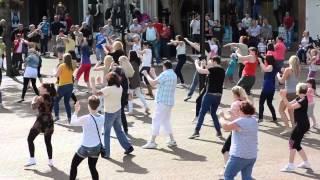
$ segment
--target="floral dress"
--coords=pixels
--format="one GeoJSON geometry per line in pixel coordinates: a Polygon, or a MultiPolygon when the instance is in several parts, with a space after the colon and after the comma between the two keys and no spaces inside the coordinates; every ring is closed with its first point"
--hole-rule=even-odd
{"type": "Polygon", "coordinates": [[[32,108],[34,109],[38,109],[38,113],[36,121],[33,126],[32,129],[36,130],[41,133],[44,133],[45,135],[49,135],[53,133],[54,129],[54,123],[52,113],[53,102],[53,98],[50,95],[46,94],[44,95],[42,95],[41,98],[43,100],[39,100],[33,104],[32,103],[32,108]]]}

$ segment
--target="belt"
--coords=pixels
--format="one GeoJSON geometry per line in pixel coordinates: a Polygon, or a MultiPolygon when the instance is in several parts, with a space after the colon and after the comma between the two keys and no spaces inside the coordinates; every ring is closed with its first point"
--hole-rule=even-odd
{"type": "Polygon", "coordinates": [[[222,96],[222,94],[220,93],[208,93],[206,94],[217,96],[222,96]]]}

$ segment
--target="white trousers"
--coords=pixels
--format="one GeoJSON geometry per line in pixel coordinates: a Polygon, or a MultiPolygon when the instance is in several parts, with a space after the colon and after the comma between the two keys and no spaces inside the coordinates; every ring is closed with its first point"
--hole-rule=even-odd
{"type": "MultiPolygon", "coordinates": [[[[136,96],[140,99],[143,104],[145,109],[149,107],[148,106],[144,96],[141,91],[141,88],[139,87],[135,89],[130,89],[129,92],[131,96],[132,97],[133,97],[133,93],[137,95],[136,96]]],[[[133,110],[133,104],[132,100],[129,100],[128,102],[128,106],[129,112],[132,112],[133,110]]]]}
{"type": "Polygon", "coordinates": [[[164,134],[167,135],[172,134],[171,118],[171,114],[172,108],[174,106],[169,106],[164,104],[158,103],[156,103],[155,106],[155,111],[152,120],[152,135],[155,136],[159,135],[160,131],[161,126],[162,127],[164,134]]]}

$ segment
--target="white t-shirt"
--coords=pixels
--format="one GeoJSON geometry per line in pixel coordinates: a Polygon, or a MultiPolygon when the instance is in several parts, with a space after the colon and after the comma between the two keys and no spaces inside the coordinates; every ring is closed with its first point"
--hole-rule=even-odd
{"type": "Polygon", "coordinates": [[[72,116],[70,124],[73,125],[78,126],[82,126],[83,132],[82,137],[82,141],[81,145],[85,146],[86,147],[94,147],[100,144],[100,141],[98,135],[98,134],[96,125],[97,123],[98,128],[100,136],[100,139],[102,134],[105,120],[105,118],[104,116],[99,114],[98,116],[90,115],[91,114],[85,115],[83,116],[78,118],[76,114],[72,115],[72,116]],[[96,123],[96,124],[95,124],[94,120],[95,119],[96,123]],[[94,117],[94,119],[93,120],[92,116],[94,117]]]}
{"type": "Polygon", "coordinates": [[[135,42],[132,46],[132,50],[137,52],[141,51],[141,47],[140,43],[136,44],[135,42]]]}
{"type": "Polygon", "coordinates": [[[37,68],[27,67],[25,69],[24,76],[22,77],[29,78],[37,78],[38,76],[38,69],[37,68]]]}
{"type": "Polygon", "coordinates": [[[151,67],[152,56],[152,52],[151,49],[144,49],[144,53],[145,52],[142,57],[142,67],[151,67]]]}
{"type": "Polygon", "coordinates": [[[192,30],[192,34],[200,34],[200,20],[192,20],[190,24],[190,26],[192,30]]]}
{"type": "Polygon", "coordinates": [[[114,113],[121,109],[121,100],[122,92],[123,90],[121,86],[120,87],[114,86],[106,86],[106,87],[100,90],[103,94],[104,98],[104,112],[109,113],[114,113]]]}
{"type": "Polygon", "coordinates": [[[181,43],[183,44],[178,44],[176,48],[177,52],[177,57],[178,55],[182,55],[186,54],[186,46],[184,42],[181,43]]]}

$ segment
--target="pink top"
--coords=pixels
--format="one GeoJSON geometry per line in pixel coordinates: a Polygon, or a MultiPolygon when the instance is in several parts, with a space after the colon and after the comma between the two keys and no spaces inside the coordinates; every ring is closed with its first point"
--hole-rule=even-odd
{"type": "Polygon", "coordinates": [[[281,61],[285,60],[286,47],[284,43],[282,42],[277,42],[274,47],[275,48],[275,52],[274,50],[273,55],[276,61],[281,61]]]}
{"type": "Polygon", "coordinates": [[[240,117],[240,108],[241,102],[242,101],[238,100],[236,101],[231,104],[231,108],[230,108],[229,112],[231,116],[231,119],[232,121],[240,117]]]}
{"type": "Polygon", "coordinates": [[[314,100],[315,92],[313,88],[308,88],[307,93],[308,104],[313,104],[314,102],[314,100]]]}
{"type": "Polygon", "coordinates": [[[268,50],[266,54],[267,55],[274,56],[274,51],[272,51],[268,50]]]}

